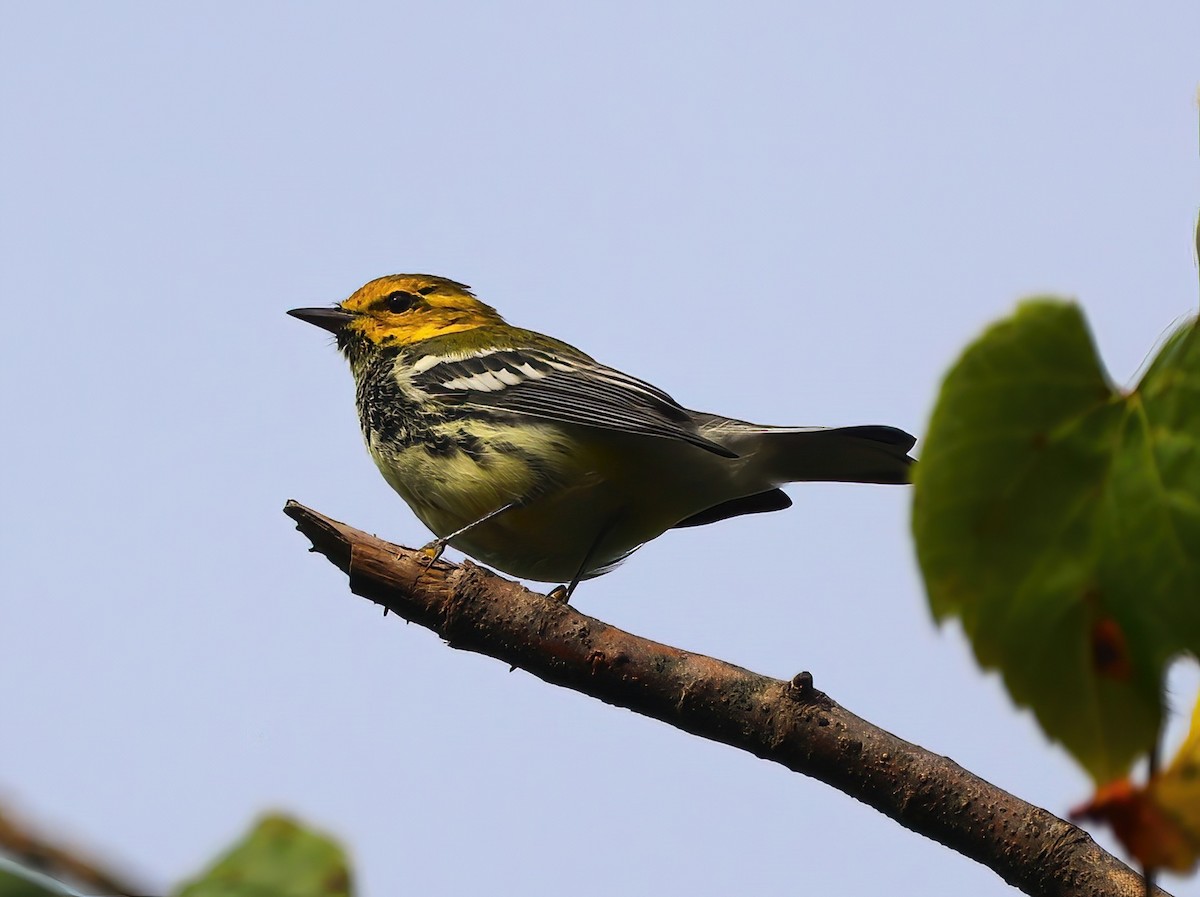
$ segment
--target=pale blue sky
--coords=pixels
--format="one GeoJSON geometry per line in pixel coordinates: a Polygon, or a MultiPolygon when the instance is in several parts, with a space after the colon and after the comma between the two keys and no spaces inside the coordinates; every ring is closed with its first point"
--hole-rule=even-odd
{"type": "MultiPolygon", "coordinates": [[[[922,433],[941,376],[965,343],[1031,291],[1080,296],[1113,376],[1126,382],[1169,325],[1198,306],[1191,233],[1200,197],[1196,100],[1200,4],[1150,5],[677,3],[9,4],[0,41],[6,182],[0,253],[6,303],[3,578],[0,673],[6,737],[0,740],[0,800],[161,887],[198,868],[268,806],[292,810],[349,845],[365,895],[562,894],[1015,893],[991,873],[817,782],[456,651],[349,595],[344,576],[306,549],[279,509],[289,497],[410,546],[428,535],[373,469],[357,432],[350,375],[325,336],[284,315],[286,308],[334,302],[378,274],[424,270],[467,282],[515,323],[553,333],[703,409],[779,424],[889,423],[922,433]]],[[[580,609],[635,632],[783,678],[803,669],[847,708],[1059,814],[1088,795],[1088,781],[974,665],[955,627],[935,631],[925,606],[908,533],[909,491],[882,487],[795,486],[791,511],[669,534],[576,595],[580,609]]],[[[1196,882],[1170,881],[1176,894],[1200,894],[1196,882]]],[[[1185,704],[1194,675],[1175,686],[1185,704]]]]}

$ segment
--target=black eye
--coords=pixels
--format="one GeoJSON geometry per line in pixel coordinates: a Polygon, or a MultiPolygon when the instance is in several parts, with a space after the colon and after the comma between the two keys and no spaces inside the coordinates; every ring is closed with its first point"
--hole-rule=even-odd
{"type": "Polygon", "coordinates": [[[420,301],[420,297],[413,293],[405,291],[396,291],[389,294],[384,297],[384,304],[389,311],[396,313],[401,313],[410,309],[420,301]]]}

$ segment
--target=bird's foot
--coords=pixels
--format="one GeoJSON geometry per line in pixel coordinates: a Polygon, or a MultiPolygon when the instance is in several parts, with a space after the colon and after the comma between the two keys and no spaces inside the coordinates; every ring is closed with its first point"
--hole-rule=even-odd
{"type": "Polygon", "coordinates": [[[553,600],[560,602],[565,605],[569,604],[572,596],[581,579],[577,577],[569,585],[557,585],[548,593],[547,597],[553,600]]]}
{"type": "Polygon", "coordinates": [[[442,539],[437,539],[426,544],[419,549],[419,553],[435,561],[441,557],[447,545],[446,541],[442,539]]]}
{"type": "Polygon", "coordinates": [[[443,539],[437,539],[425,545],[417,551],[418,553],[426,558],[425,569],[427,572],[432,566],[443,554],[447,546],[447,540],[443,539]]]}

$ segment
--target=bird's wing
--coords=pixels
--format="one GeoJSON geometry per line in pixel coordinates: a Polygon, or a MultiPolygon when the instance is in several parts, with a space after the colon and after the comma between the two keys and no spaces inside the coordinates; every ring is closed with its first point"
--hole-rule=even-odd
{"type": "Polygon", "coordinates": [[[647,383],[585,357],[557,353],[541,348],[503,348],[482,350],[462,356],[423,356],[413,365],[410,374],[413,385],[440,401],[563,423],[594,427],[625,433],[681,440],[728,458],[738,454],[701,435],[690,413],[663,391],[647,383]]]}

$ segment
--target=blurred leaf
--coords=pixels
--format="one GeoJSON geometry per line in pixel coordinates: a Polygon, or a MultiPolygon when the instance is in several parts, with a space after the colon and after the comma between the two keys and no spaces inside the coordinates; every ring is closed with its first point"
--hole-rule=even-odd
{"type": "Polygon", "coordinates": [[[292,820],[278,815],[265,818],[205,874],[178,891],[179,897],[350,897],[352,890],[349,868],[341,848],[330,839],[305,829],[292,820]]]}
{"type": "MultiPolygon", "coordinates": [[[[1170,765],[1147,786],[1153,800],[1174,823],[1190,850],[1187,859],[1189,868],[1194,868],[1200,856],[1200,697],[1192,714],[1190,731],[1170,765]]],[[[1178,863],[1170,867],[1178,871],[1184,871],[1186,867],[1178,863]]]]}
{"type": "Polygon", "coordinates": [[[1097,819],[1107,822],[1132,856],[1147,868],[1165,868],[1182,874],[1194,869],[1200,856],[1200,700],[1192,716],[1191,730],[1171,764],[1160,774],[1149,781],[1144,789],[1135,788],[1126,778],[1101,787],[1090,803],[1074,812],[1073,816],[1097,819]]]}
{"type": "Polygon", "coordinates": [[[40,874],[28,872],[15,864],[0,858],[0,897],[68,897],[75,892],[71,891],[40,874]]]}
{"type": "Polygon", "coordinates": [[[937,619],[959,616],[982,666],[999,669],[1015,702],[1032,708],[1047,736],[1062,742],[1099,783],[1119,778],[1154,744],[1161,718],[1162,682],[1166,663],[1179,652],[1200,653],[1200,377],[1200,332],[1191,321],[1171,336],[1133,393],[1117,392],[1104,373],[1079,307],[1057,299],[1024,302],[1012,317],[989,328],[964,354],[945,379],[916,470],[913,527],[931,607],[937,619]]]}

